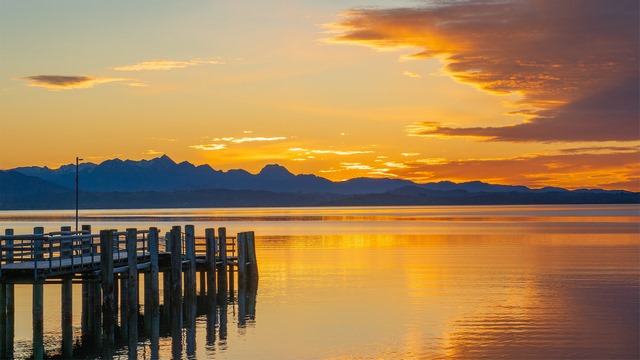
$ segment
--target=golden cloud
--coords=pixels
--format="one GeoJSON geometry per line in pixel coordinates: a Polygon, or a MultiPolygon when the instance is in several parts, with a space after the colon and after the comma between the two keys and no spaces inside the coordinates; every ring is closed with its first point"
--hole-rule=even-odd
{"type": "Polygon", "coordinates": [[[594,0],[572,1],[539,0],[535,1],[506,0],[502,1],[464,1],[438,2],[425,7],[385,9],[359,9],[346,12],[339,23],[333,25],[335,35],[331,42],[363,45],[381,49],[396,49],[417,48],[422,49],[402,59],[418,59],[438,57],[444,61],[446,73],[458,80],[494,93],[517,93],[522,95],[520,114],[528,114],[532,117],[523,123],[500,127],[452,128],[436,125],[417,133],[423,135],[474,136],[497,141],[539,141],[544,142],[579,141],[636,140],[640,138],[639,106],[639,34],[637,30],[640,8],[637,0],[623,0],[612,2],[594,0]]]}
{"type": "Polygon", "coordinates": [[[114,67],[113,70],[124,71],[162,71],[185,68],[195,66],[206,64],[222,64],[223,62],[217,59],[200,59],[196,58],[188,61],[168,60],[153,60],[140,62],[136,64],[114,67]]]}

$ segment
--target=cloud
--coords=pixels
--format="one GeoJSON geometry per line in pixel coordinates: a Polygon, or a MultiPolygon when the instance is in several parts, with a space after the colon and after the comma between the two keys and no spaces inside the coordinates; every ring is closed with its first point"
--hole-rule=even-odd
{"type": "Polygon", "coordinates": [[[227,144],[220,144],[220,142],[225,142],[235,144],[239,144],[251,142],[266,142],[284,140],[287,138],[285,137],[245,137],[241,138],[229,137],[225,137],[223,138],[214,138],[209,141],[215,142],[214,143],[199,145],[191,145],[190,148],[201,150],[210,151],[221,150],[227,148],[227,144]]]}
{"type": "Polygon", "coordinates": [[[65,90],[72,89],[91,88],[99,84],[114,82],[122,82],[131,81],[131,79],[123,78],[104,77],[84,76],[73,76],[51,75],[36,75],[22,78],[20,79],[27,81],[29,86],[37,87],[41,87],[53,90],[65,90]]]}
{"type": "Polygon", "coordinates": [[[281,137],[251,137],[235,138],[233,137],[217,138],[212,141],[225,141],[234,143],[238,144],[241,143],[250,142],[254,142],[275,141],[284,140],[287,138],[285,137],[279,136],[281,137]]]}
{"type": "Polygon", "coordinates": [[[637,30],[640,8],[637,0],[621,0],[613,2],[594,0],[515,0],[493,1],[440,1],[424,7],[385,9],[357,9],[349,11],[334,28],[339,32],[330,41],[370,46],[379,49],[395,49],[418,48],[422,50],[402,58],[406,59],[441,58],[445,64],[445,71],[457,80],[494,93],[517,93],[522,95],[519,112],[530,114],[531,118],[522,123],[509,126],[456,128],[438,126],[424,134],[454,136],[478,136],[488,140],[520,142],[535,141],[546,142],[581,141],[635,140],[640,137],[638,93],[640,36],[637,30]]]}
{"type": "Polygon", "coordinates": [[[143,155],[161,155],[165,153],[157,151],[150,149],[149,149],[144,152],[143,151],[143,155]]]}
{"type": "Polygon", "coordinates": [[[113,70],[124,71],[157,71],[164,70],[162,71],[184,68],[206,64],[222,64],[223,62],[218,59],[202,59],[196,58],[188,61],[166,60],[153,60],[140,62],[136,64],[114,67],[113,70]]]}
{"type": "Polygon", "coordinates": [[[459,182],[477,180],[501,184],[524,185],[532,187],[557,186],[569,188],[584,187],[640,191],[640,184],[637,180],[640,172],[640,148],[634,150],[630,147],[616,151],[612,149],[604,152],[594,149],[589,153],[587,147],[576,153],[569,153],[562,151],[556,154],[537,154],[508,158],[451,160],[439,159],[424,159],[404,162],[406,168],[394,168],[393,173],[401,177],[423,182],[450,180],[459,182]]]}
{"type": "Polygon", "coordinates": [[[222,149],[226,148],[226,144],[207,144],[203,145],[192,145],[188,147],[199,150],[210,151],[222,150],[222,149]]]}
{"type": "Polygon", "coordinates": [[[405,75],[412,78],[421,78],[421,75],[410,71],[405,71],[404,70],[403,75],[405,75]]]}
{"type": "Polygon", "coordinates": [[[639,102],[640,102],[639,79],[635,78],[624,82],[611,89],[607,89],[571,103],[549,110],[542,110],[537,112],[537,116],[530,120],[520,124],[497,127],[482,127],[460,128],[445,127],[433,122],[418,124],[412,128],[411,133],[417,135],[464,136],[478,137],[496,141],[525,142],[558,142],[601,141],[613,140],[622,141],[632,141],[640,139],[639,102]]]}
{"type": "Polygon", "coordinates": [[[360,150],[354,151],[330,150],[314,149],[298,148],[290,148],[289,151],[305,152],[309,154],[330,154],[342,156],[350,155],[363,154],[369,154],[374,152],[372,151],[364,151],[360,150]]]}

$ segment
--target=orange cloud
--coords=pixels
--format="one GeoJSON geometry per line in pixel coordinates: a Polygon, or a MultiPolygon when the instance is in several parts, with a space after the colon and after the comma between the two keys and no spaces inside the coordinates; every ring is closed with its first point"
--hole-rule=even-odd
{"type": "Polygon", "coordinates": [[[133,65],[119,66],[114,68],[114,70],[123,71],[149,71],[170,70],[184,68],[206,64],[222,64],[221,60],[213,59],[195,59],[187,61],[167,60],[153,60],[140,62],[133,65]]]}
{"type": "Polygon", "coordinates": [[[425,182],[450,180],[459,182],[477,180],[501,184],[524,185],[532,187],[557,186],[568,188],[588,187],[608,189],[625,189],[640,192],[640,149],[633,147],[616,149],[603,147],[599,148],[567,149],[555,155],[535,155],[496,159],[475,159],[448,161],[441,159],[428,159],[404,162],[405,168],[394,168],[393,173],[401,177],[425,182]]]}
{"type": "Polygon", "coordinates": [[[423,50],[403,58],[417,59],[439,57],[445,61],[445,71],[456,79],[495,93],[520,93],[523,97],[519,113],[528,113],[533,117],[524,123],[500,127],[451,128],[438,126],[424,133],[452,136],[476,136],[495,141],[537,141],[546,142],[579,141],[634,140],[640,139],[639,110],[639,35],[637,30],[640,8],[636,0],[608,2],[596,0],[544,0],[528,1],[507,0],[503,1],[468,1],[440,2],[420,8],[360,9],[347,12],[342,21],[334,26],[338,33],[331,41],[391,49],[411,47],[423,50]]]}

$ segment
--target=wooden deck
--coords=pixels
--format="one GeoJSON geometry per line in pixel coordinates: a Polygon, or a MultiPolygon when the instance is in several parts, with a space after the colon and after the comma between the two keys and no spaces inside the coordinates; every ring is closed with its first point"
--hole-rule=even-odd
{"type": "MultiPolygon", "coordinates": [[[[72,275],[97,274],[102,270],[100,234],[91,234],[91,228],[85,225],[82,231],[72,232],[69,227],[63,227],[61,231],[45,233],[42,228],[35,228],[33,234],[21,235],[14,235],[11,229],[6,230],[4,235],[0,237],[0,282],[9,283],[39,281],[72,275]]],[[[147,230],[129,229],[123,232],[113,231],[112,259],[115,272],[125,271],[120,267],[127,265],[129,254],[127,247],[128,242],[135,242],[136,262],[140,270],[146,269],[149,265],[151,255],[147,230]]],[[[236,248],[236,237],[226,237],[224,246],[220,246],[220,238],[214,237],[212,246],[215,264],[237,265],[238,258],[235,254],[236,248]],[[220,255],[220,248],[224,248],[226,257],[220,255]]],[[[206,264],[207,246],[205,237],[194,237],[193,242],[196,267],[204,268],[206,264]]],[[[158,246],[162,246],[166,251],[158,251],[159,261],[168,266],[171,253],[167,237],[158,239],[158,246]]],[[[181,246],[183,268],[191,263],[187,258],[186,246],[181,246]]],[[[185,237],[183,233],[180,240],[185,245],[185,237]]]]}

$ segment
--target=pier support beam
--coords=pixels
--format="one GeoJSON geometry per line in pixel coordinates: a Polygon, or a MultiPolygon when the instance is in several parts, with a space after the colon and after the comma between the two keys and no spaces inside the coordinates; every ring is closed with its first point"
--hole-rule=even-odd
{"type": "Polygon", "coordinates": [[[228,289],[227,276],[227,260],[226,237],[226,228],[221,226],[218,230],[218,234],[219,242],[218,240],[219,250],[219,259],[220,263],[218,266],[218,302],[221,304],[227,304],[227,293],[228,289]]]}
{"type": "Polygon", "coordinates": [[[101,280],[103,300],[102,303],[103,327],[103,333],[104,347],[111,348],[114,343],[114,334],[116,318],[115,309],[117,306],[115,298],[114,289],[113,258],[113,230],[100,230],[101,262],[101,280]]]}
{"type": "Polygon", "coordinates": [[[33,358],[36,360],[43,359],[44,355],[43,322],[43,282],[35,282],[32,287],[32,291],[33,303],[32,307],[33,315],[33,358]]]}
{"type": "Polygon", "coordinates": [[[129,346],[128,352],[129,358],[137,358],[138,326],[138,282],[137,259],[137,229],[133,228],[127,228],[126,233],[127,262],[128,266],[128,294],[127,299],[129,311],[127,320],[128,326],[128,348],[129,346]]]}
{"type": "Polygon", "coordinates": [[[185,251],[188,262],[188,267],[185,272],[185,304],[186,326],[186,354],[189,358],[195,356],[195,330],[196,308],[196,266],[195,243],[195,231],[193,225],[185,225],[185,251]]]}
{"type": "Polygon", "coordinates": [[[246,265],[247,261],[246,257],[247,249],[247,233],[237,233],[237,242],[236,246],[237,252],[238,266],[238,321],[241,326],[245,325],[246,321],[246,265]]]}
{"type": "MultiPolygon", "coordinates": [[[[33,300],[32,304],[33,322],[33,356],[35,360],[43,359],[44,355],[43,332],[43,283],[37,279],[38,275],[37,270],[35,272],[36,281],[33,285],[32,290],[32,296],[33,300]]],[[[42,247],[43,240],[37,238],[34,242],[34,255],[36,263],[43,258],[42,247]]],[[[44,235],[44,227],[34,227],[34,235],[44,235]]]]}
{"type": "Polygon", "coordinates": [[[216,244],[215,231],[213,228],[205,229],[206,259],[207,282],[206,286],[207,302],[207,308],[215,311],[216,303],[216,276],[215,272],[216,270],[215,255],[217,247],[216,244]]]}
{"type": "Polygon", "coordinates": [[[150,282],[150,294],[151,298],[150,302],[151,324],[151,359],[159,359],[159,330],[160,326],[159,309],[159,240],[158,228],[153,227],[149,229],[149,241],[150,261],[151,265],[149,278],[150,282]]]}
{"type": "Polygon", "coordinates": [[[170,236],[171,240],[171,325],[172,347],[172,356],[176,359],[182,358],[182,273],[181,230],[181,226],[173,226],[170,236]]]}
{"type": "Polygon", "coordinates": [[[6,307],[6,284],[0,282],[0,358],[8,358],[7,353],[6,332],[7,328],[6,307]]]}
{"type": "Polygon", "coordinates": [[[72,295],[72,276],[67,276],[62,279],[61,292],[61,304],[62,320],[61,324],[62,330],[62,349],[63,357],[68,358],[73,358],[73,333],[72,302],[73,298],[72,295]]]}

